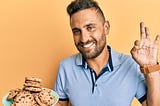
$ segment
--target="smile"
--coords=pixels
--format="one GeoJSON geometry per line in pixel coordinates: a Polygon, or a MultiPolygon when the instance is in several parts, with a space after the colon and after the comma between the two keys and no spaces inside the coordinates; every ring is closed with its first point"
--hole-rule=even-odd
{"type": "Polygon", "coordinates": [[[89,48],[93,46],[95,44],[93,42],[86,44],[82,45],[83,48],[89,48]]]}

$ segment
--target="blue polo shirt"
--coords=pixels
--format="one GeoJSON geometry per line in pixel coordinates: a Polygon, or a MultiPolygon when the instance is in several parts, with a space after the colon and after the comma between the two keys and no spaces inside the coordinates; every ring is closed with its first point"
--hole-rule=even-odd
{"type": "Polygon", "coordinates": [[[77,54],[63,60],[60,64],[58,73],[54,88],[54,90],[58,93],[60,100],[69,100],[71,105],[72,106],[130,106],[133,99],[135,97],[142,103],[146,98],[146,85],[144,77],[142,73],[140,72],[138,64],[130,57],[132,56],[122,54],[117,52],[113,50],[108,46],[108,48],[110,55],[108,64],[102,69],[101,73],[97,76],[94,70],[93,70],[89,67],[80,53],[77,54]]]}

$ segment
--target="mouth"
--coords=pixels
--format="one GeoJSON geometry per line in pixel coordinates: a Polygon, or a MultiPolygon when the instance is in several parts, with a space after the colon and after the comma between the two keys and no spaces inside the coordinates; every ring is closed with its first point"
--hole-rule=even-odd
{"type": "Polygon", "coordinates": [[[91,43],[83,44],[82,47],[88,49],[86,48],[91,48],[96,44],[93,42],[89,42],[91,43]]]}

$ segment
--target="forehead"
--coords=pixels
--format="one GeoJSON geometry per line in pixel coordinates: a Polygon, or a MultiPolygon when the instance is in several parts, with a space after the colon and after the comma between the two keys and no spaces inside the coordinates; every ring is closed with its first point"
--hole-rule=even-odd
{"type": "Polygon", "coordinates": [[[101,22],[100,16],[96,9],[94,8],[91,8],[87,9],[81,10],[75,13],[71,16],[70,21],[71,27],[73,27],[79,25],[83,25],[91,23],[100,22],[101,22]]]}

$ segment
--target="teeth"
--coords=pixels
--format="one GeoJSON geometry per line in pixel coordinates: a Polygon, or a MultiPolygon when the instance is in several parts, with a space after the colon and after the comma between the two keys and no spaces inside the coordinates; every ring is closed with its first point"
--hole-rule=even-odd
{"type": "Polygon", "coordinates": [[[93,42],[85,45],[82,46],[85,48],[91,47],[93,44],[93,42]]]}

